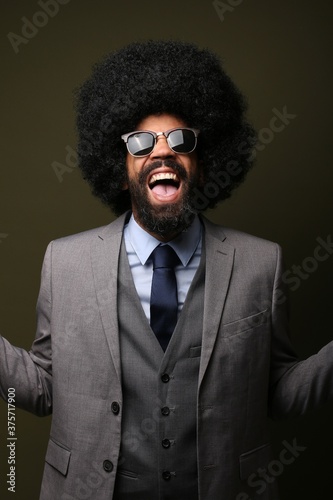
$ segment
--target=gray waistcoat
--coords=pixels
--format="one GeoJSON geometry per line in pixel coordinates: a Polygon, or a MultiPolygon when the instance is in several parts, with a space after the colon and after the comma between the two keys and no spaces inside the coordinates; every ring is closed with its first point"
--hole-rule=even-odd
{"type": "Polygon", "coordinates": [[[121,252],[118,287],[118,313],[122,371],[123,405],[121,456],[120,460],[113,500],[198,500],[196,439],[197,391],[201,345],[205,273],[204,254],[192,283],[171,340],[165,354],[148,323],[134,285],[125,249],[123,243],[121,252]]]}

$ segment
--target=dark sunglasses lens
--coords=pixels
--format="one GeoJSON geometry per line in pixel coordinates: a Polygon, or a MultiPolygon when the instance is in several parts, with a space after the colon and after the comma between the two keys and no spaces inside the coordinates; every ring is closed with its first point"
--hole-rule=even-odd
{"type": "Polygon", "coordinates": [[[135,156],[144,156],[150,154],[154,147],[155,141],[154,136],[148,132],[137,133],[132,135],[128,137],[128,141],[127,143],[129,152],[135,156]]]}
{"type": "Polygon", "coordinates": [[[192,130],[184,129],[179,129],[172,131],[169,135],[168,139],[170,147],[177,153],[188,153],[194,150],[196,143],[196,138],[194,133],[192,130]]]}

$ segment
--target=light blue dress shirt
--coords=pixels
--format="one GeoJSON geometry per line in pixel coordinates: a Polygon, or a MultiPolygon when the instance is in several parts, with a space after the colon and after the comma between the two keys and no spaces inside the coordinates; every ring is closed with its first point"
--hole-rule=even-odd
{"type": "MultiPolygon", "coordinates": [[[[150,320],[150,299],[153,270],[152,262],[150,256],[153,251],[161,242],[139,226],[132,215],[128,223],[124,229],[124,235],[125,245],[133,278],[134,283],[144,311],[149,322],[150,320]]],[[[176,251],[181,263],[175,268],[178,296],[178,313],[180,313],[186,298],[187,293],[196,271],[199,265],[202,247],[202,232],[201,223],[197,215],[188,230],[179,234],[176,238],[167,243],[176,251]]]]}

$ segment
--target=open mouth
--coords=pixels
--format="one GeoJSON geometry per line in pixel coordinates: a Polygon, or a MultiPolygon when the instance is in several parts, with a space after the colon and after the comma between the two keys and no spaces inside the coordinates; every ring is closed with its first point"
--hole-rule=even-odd
{"type": "Polygon", "coordinates": [[[160,172],[152,175],[149,180],[148,184],[150,189],[155,195],[164,197],[168,197],[174,195],[178,190],[180,186],[180,180],[176,173],[170,172],[160,172]]]}

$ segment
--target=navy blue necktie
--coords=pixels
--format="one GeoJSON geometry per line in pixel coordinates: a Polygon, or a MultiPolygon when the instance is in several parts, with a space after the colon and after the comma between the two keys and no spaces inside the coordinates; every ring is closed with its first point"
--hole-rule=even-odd
{"type": "Polygon", "coordinates": [[[177,286],[174,268],[180,262],[178,257],[174,250],[168,245],[159,245],[151,254],[153,265],[153,274],[150,305],[150,321],[151,327],[155,334],[163,350],[165,351],[169,342],[177,322],[178,301],[177,290],[177,286]]]}

